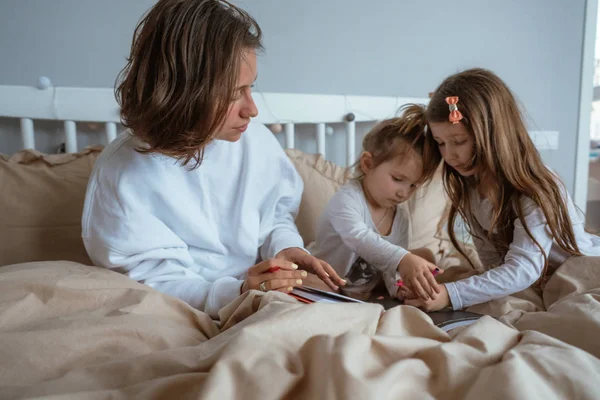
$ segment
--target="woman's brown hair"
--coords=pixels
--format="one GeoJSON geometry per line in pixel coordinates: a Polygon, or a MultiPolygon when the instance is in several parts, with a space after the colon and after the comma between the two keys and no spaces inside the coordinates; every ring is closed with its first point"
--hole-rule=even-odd
{"type": "Polygon", "coordinates": [[[138,151],[163,154],[177,158],[186,165],[193,159],[197,168],[202,161],[204,147],[210,142],[227,115],[228,108],[233,98],[244,51],[262,49],[260,27],[249,14],[225,0],[160,0],[147,13],[135,29],[130,55],[124,68],[119,75],[116,96],[121,109],[121,118],[124,126],[147,145],[138,151]]]}
{"type": "MultiPolygon", "coordinates": [[[[464,118],[460,121],[474,138],[474,154],[471,165],[476,174],[466,178],[444,163],[444,185],[452,203],[449,211],[448,224],[449,236],[455,247],[468,259],[457,242],[454,230],[454,224],[458,213],[465,221],[471,234],[476,236],[472,224],[476,223],[469,204],[470,194],[476,190],[479,182],[490,181],[497,185],[491,193],[485,193],[492,205],[491,226],[486,236],[501,255],[505,255],[513,239],[514,221],[518,218],[529,236],[544,255],[544,277],[548,262],[548,256],[533,236],[526,223],[522,200],[524,196],[530,198],[543,211],[548,228],[558,245],[571,255],[581,255],[576,240],[565,199],[566,191],[561,181],[544,164],[527,131],[518,103],[507,85],[491,71],[475,68],[451,76],[445,79],[432,95],[427,110],[427,121],[434,123],[449,121],[449,108],[445,97],[458,96],[458,109],[464,118]]],[[[426,138],[430,143],[436,143],[431,135],[426,138]]]]}
{"type": "MultiPolygon", "coordinates": [[[[427,125],[425,117],[425,106],[416,104],[407,104],[400,109],[402,112],[401,116],[384,120],[375,125],[365,136],[363,140],[363,151],[371,153],[373,168],[395,157],[404,155],[412,149],[423,159],[423,174],[419,183],[426,183],[431,180],[441,161],[441,157],[437,144],[425,140],[427,125]]],[[[355,179],[361,179],[364,175],[358,162],[354,166],[356,173],[355,179]]]]}

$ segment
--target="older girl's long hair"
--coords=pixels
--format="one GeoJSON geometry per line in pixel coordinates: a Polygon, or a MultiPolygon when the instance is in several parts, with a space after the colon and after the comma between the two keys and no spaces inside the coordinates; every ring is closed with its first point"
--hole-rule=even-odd
{"type": "MultiPolygon", "coordinates": [[[[548,262],[547,254],[531,233],[526,223],[522,200],[523,196],[529,197],[543,212],[550,232],[559,246],[571,255],[582,255],[577,244],[565,199],[566,189],[556,176],[546,168],[527,131],[515,97],[505,83],[491,71],[475,68],[453,75],[445,79],[432,95],[427,110],[428,122],[449,122],[449,108],[445,97],[459,96],[458,109],[464,118],[460,121],[474,137],[474,154],[471,165],[476,173],[470,177],[464,177],[444,163],[444,185],[451,201],[448,219],[449,236],[455,247],[468,259],[456,240],[454,225],[457,214],[465,220],[470,234],[476,236],[473,224],[477,222],[472,214],[469,202],[470,194],[477,190],[477,183],[487,179],[499,185],[487,194],[492,206],[491,226],[486,236],[501,255],[505,255],[513,239],[514,221],[518,218],[529,236],[541,251],[544,257],[544,277],[548,262]]],[[[426,140],[436,142],[429,134],[426,140]]]]}
{"type": "Polygon", "coordinates": [[[184,166],[194,159],[196,167],[201,164],[204,148],[212,139],[226,117],[229,106],[233,98],[244,51],[261,49],[261,30],[255,20],[244,11],[225,0],[159,0],[148,12],[135,29],[130,55],[125,66],[117,79],[116,97],[121,109],[121,122],[148,146],[138,151],[166,154],[182,161],[184,166]]]}

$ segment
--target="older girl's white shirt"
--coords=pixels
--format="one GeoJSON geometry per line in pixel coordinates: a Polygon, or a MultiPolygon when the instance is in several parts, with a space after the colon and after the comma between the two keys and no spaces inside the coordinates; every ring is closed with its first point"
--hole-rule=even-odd
{"type": "Polygon", "coordinates": [[[206,148],[202,164],[196,169],[191,170],[170,157],[153,154],[142,154],[136,151],[139,141],[128,132],[123,133],[104,150],[96,163],[88,186],[82,220],[82,234],[85,246],[94,264],[125,273],[131,278],[174,296],[215,317],[219,309],[239,296],[241,285],[248,269],[260,259],[273,258],[281,249],[304,246],[294,222],[303,190],[302,180],[270,131],[261,124],[251,123],[238,142],[213,141],[206,148]]]}
{"type": "MultiPolygon", "coordinates": [[[[534,284],[542,275],[544,264],[544,258],[542,252],[527,233],[521,221],[517,218],[514,222],[513,240],[505,256],[500,254],[486,236],[485,232],[475,230],[474,243],[483,266],[487,271],[482,274],[455,282],[446,284],[453,309],[460,309],[503,297],[523,290],[534,284]]],[[[549,269],[556,268],[566,261],[569,256],[556,242],[547,227],[546,219],[541,209],[529,198],[523,198],[522,203],[527,227],[548,257],[549,269]]],[[[577,244],[582,254],[590,256],[600,256],[600,238],[585,231],[585,223],[565,189],[564,193],[577,244]]],[[[484,231],[489,231],[491,224],[492,207],[490,202],[475,193],[471,197],[471,210],[476,221],[484,231]]]]}

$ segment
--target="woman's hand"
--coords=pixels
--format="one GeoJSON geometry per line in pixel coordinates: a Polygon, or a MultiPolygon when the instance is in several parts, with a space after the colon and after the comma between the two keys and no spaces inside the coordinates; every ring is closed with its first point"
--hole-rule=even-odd
{"type": "Polygon", "coordinates": [[[447,307],[451,307],[451,303],[448,292],[445,285],[439,285],[440,291],[436,298],[432,300],[424,300],[420,298],[412,299],[405,299],[404,304],[416,307],[421,309],[427,312],[437,311],[447,307]]]}
{"type": "Polygon", "coordinates": [[[434,300],[441,290],[434,277],[434,274],[443,273],[443,270],[439,269],[436,265],[412,253],[408,253],[403,257],[398,266],[398,271],[400,274],[403,284],[407,286],[413,293],[417,295],[423,300],[434,300]]]}
{"type": "Polygon", "coordinates": [[[340,288],[338,287],[346,285],[346,281],[342,279],[330,265],[324,261],[316,258],[300,248],[288,248],[278,253],[275,257],[275,259],[281,259],[298,264],[302,268],[315,274],[333,290],[336,291],[340,288]]]}
{"type": "Polygon", "coordinates": [[[308,275],[306,271],[299,271],[297,265],[291,262],[280,259],[269,259],[253,266],[248,271],[247,278],[242,284],[240,292],[243,293],[249,290],[263,290],[261,291],[277,290],[286,293],[291,292],[295,286],[302,286],[302,279],[308,275]]]}

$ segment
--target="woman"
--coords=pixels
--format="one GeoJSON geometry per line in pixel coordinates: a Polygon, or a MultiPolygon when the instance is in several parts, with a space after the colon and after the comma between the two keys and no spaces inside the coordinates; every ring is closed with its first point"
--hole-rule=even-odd
{"type": "Polygon", "coordinates": [[[251,87],[256,77],[256,51],[261,49],[261,32],[257,23],[246,13],[228,2],[220,0],[160,0],[147,14],[135,30],[131,53],[117,89],[123,123],[128,129],[105,149],[96,163],[88,186],[82,221],[82,234],[87,251],[95,264],[125,273],[131,278],[181,299],[216,318],[219,309],[250,289],[289,291],[301,284],[307,270],[315,273],[334,290],[345,283],[329,265],[306,252],[294,222],[303,188],[301,179],[272,134],[263,125],[250,123],[258,112],[251,95],[251,87]]]}

